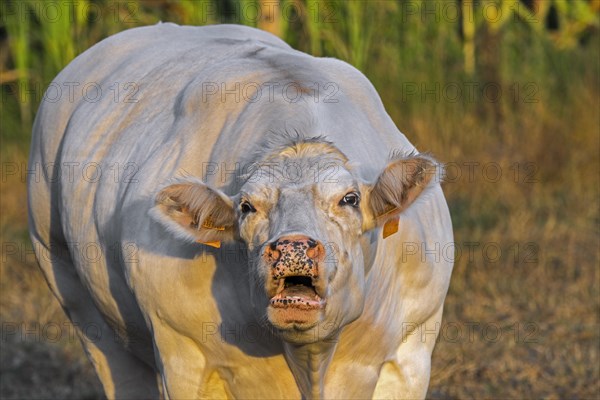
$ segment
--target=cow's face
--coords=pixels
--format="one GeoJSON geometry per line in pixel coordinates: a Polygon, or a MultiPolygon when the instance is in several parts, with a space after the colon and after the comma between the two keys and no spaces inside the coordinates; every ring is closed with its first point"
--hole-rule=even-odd
{"type": "Polygon", "coordinates": [[[230,197],[196,180],[181,180],[165,188],[158,194],[153,214],[173,231],[183,237],[214,246],[223,241],[240,240],[246,243],[250,259],[252,301],[259,314],[281,333],[284,340],[295,343],[315,342],[336,335],[342,327],[359,317],[363,309],[365,265],[360,238],[366,231],[396,220],[398,214],[410,204],[427,185],[436,172],[436,164],[430,157],[418,156],[392,160],[374,184],[359,181],[343,154],[330,144],[312,141],[295,143],[271,153],[253,170],[237,195],[230,197]]]}

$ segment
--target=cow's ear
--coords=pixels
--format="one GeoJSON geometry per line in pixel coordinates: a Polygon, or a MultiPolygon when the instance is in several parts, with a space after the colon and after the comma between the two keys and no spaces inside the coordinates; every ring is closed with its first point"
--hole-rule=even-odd
{"type": "Polygon", "coordinates": [[[155,206],[150,210],[151,215],[176,236],[185,240],[194,241],[216,247],[220,247],[221,242],[228,242],[236,239],[238,235],[236,214],[233,200],[219,190],[211,188],[199,180],[188,178],[179,181],[163,188],[155,197],[155,206]]]}
{"type": "Polygon", "coordinates": [[[379,176],[376,183],[367,188],[367,201],[363,203],[364,224],[363,228],[364,232],[377,226],[384,226],[383,233],[384,238],[398,231],[398,222],[399,214],[413,203],[430,182],[437,180],[441,175],[441,166],[432,158],[426,155],[418,154],[393,159],[379,176]]]}

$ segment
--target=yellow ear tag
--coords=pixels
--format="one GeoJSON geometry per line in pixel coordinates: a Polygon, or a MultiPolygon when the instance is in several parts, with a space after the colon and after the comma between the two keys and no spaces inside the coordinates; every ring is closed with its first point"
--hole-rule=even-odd
{"type": "MultiPolygon", "coordinates": [[[[202,228],[215,230],[220,231],[224,231],[225,229],[224,227],[220,226],[215,226],[211,218],[209,217],[207,218],[206,218],[202,224],[202,228]]],[[[206,242],[198,241],[198,243],[200,243],[216,248],[220,248],[221,246],[221,242],[219,241],[214,241],[206,242]]]]}
{"type": "Polygon", "coordinates": [[[399,218],[400,217],[396,216],[385,223],[383,227],[383,237],[384,239],[396,233],[399,229],[399,218]]]}
{"type": "Polygon", "coordinates": [[[220,231],[224,231],[225,229],[224,227],[220,226],[215,226],[213,220],[209,217],[207,217],[202,224],[202,227],[207,229],[211,229],[220,231]]]}

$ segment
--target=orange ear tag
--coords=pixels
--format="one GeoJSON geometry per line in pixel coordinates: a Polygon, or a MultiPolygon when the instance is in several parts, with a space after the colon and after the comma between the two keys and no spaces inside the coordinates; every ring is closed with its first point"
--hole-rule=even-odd
{"type": "Polygon", "coordinates": [[[383,237],[384,239],[396,233],[399,229],[399,216],[396,216],[385,223],[383,227],[383,237]]]}
{"type": "Polygon", "coordinates": [[[219,241],[214,241],[208,242],[196,241],[199,243],[210,246],[216,248],[220,248],[221,246],[221,242],[219,241]]]}

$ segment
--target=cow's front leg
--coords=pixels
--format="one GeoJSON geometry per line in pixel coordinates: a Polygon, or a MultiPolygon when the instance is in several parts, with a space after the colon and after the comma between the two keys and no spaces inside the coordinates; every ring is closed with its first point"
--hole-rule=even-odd
{"type": "Polygon", "coordinates": [[[157,363],[160,368],[166,399],[228,398],[232,397],[227,393],[225,382],[221,379],[216,370],[212,371],[208,368],[206,356],[192,339],[179,333],[168,325],[159,320],[153,322],[153,333],[157,357],[157,363]]]}
{"type": "Polygon", "coordinates": [[[426,321],[407,334],[396,353],[396,359],[385,363],[382,368],[373,397],[375,399],[424,399],[427,393],[430,378],[431,360],[431,355],[435,345],[441,322],[442,312],[441,306],[436,313],[426,321]]]}

